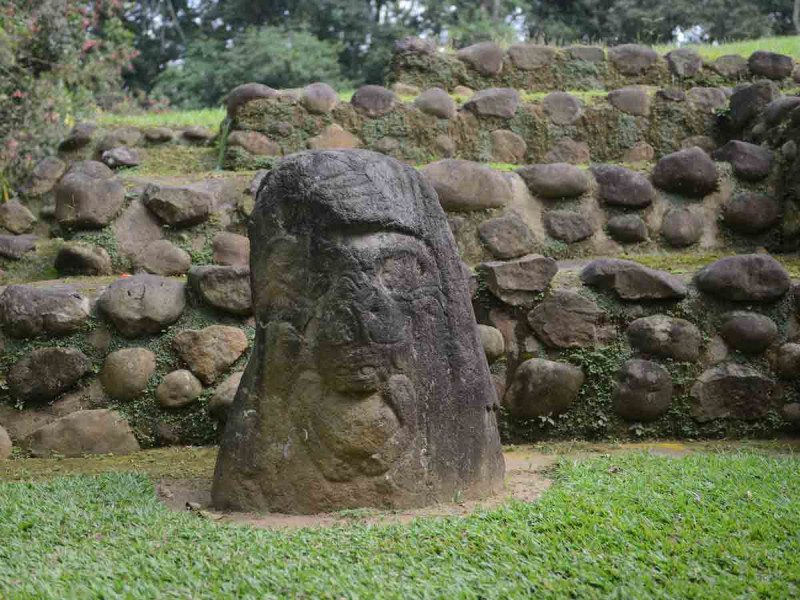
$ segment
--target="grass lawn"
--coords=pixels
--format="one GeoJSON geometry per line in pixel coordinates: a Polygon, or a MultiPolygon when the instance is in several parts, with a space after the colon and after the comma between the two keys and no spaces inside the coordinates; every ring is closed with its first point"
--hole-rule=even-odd
{"type": "Polygon", "coordinates": [[[635,452],[562,463],[555,475],[556,482],[536,504],[511,503],[464,518],[420,518],[408,525],[358,525],[290,531],[270,531],[209,521],[192,513],[172,513],[156,500],[151,482],[142,474],[81,475],[34,482],[0,483],[0,597],[13,599],[38,598],[525,598],[536,597],[591,598],[788,598],[800,595],[800,467],[799,459],[747,452],[694,454],[676,460],[635,452]]]}
{"type": "MultiPolygon", "coordinates": [[[[724,43],[715,46],[710,44],[690,45],[704,57],[711,60],[727,54],[737,54],[748,58],[755,50],[764,50],[792,56],[797,60],[800,59],[800,36],[781,36],[724,43]]],[[[663,55],[676,47],[673,45],[661,45],[653,48],[663,55]]]]}
{"type": "Polygon", "coordinates": [[[130,126],[142,128],[157,127],[163,127],[178,128],[192,126],[203,126],[213,131],[217,130],[225,115],[225,108],[206,108],[208,109],[184,110],[171,110],[158,112],[154,111],[138,114],[128,114],[100,113],[97,118],[97,122],[100,126],[107,127],[130,126]]]}

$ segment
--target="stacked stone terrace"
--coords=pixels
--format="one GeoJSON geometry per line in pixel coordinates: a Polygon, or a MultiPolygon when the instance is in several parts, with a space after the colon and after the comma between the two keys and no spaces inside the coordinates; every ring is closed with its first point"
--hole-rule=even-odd
{"type": "Polygon", "coordinates": [[[86,123],[76,126],[55,157],[43,161],[17,198],[0,206],[0,247],[6,282],[0,301],[4,341],[0,422],[15,444],[37,455],[134,450],[140,446],[213,442],[235,393],[253,338],[246,224],[261,178],[280,156],[305,149],[368,148],[417,165],[437,192],[473,282],[475,312],[503,408],[503,434],[508,441],[554,437],[770,435],[800,426],[800,354],[795,283],[786,268],[796,261],[800,191],[800,97],[792,93],[799,72],[792,58],[757,51],[750,59],[726,56],[709,65],[684,49],[662,57],[643,47],[557,49],[517,45],[506,51],[482,43],[453,55],[437,53],[420,40],[403,40],[394,59],[393,87],[363,86],[345,103],[323,82],[282,93],[259,84],[239,85],[227,98],[228,115],[217,136],[200,128],[103,130],[86,123]],[[164,156],[187,156],[186,173],[159,174],[152,167],[164,156]],[[220,155],[226,170],[209,173],[188,165],[198,155],[210,165],[220,155]],[[689,268],[669,269],[672,260],[689,268]]]}

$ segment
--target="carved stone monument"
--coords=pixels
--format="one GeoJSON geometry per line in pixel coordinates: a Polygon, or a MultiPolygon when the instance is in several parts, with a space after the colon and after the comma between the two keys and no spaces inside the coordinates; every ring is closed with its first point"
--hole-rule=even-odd
{"type": "Polygon", "coordinates": [[[356,507],[402,508],[488,495],[502,488],[504,466],[496,422],[498,404],[476,328],[464,269],[435,192],[414,169],[381,154],[356,150],[305,152],[285,158],[263,181],[250,222],[253,304],[257,327],[254,349],[231,410],[221,444],[212,491],[214,505],[221,508],[310,513],[356,507]]]}

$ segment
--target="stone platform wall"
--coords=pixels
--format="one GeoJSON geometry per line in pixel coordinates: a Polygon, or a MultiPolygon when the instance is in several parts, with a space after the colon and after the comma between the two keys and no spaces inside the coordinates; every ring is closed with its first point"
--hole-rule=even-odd
{"type": "Polygon", "coordinates": [[[609,48],[578,46],[563,48],[525,44],[516,44],[505,50],[490,42],[481,43],[453,52],[440,52],[427,42],[417,39],[406,39],[398,43],[391,65],[390,81],[423,88],[435,86],[450,90],[462,85],[475,90],[493,87],[511,87],[530,91],[612,89],[632,85],[648,85],[678,87],[709,86],[734,86],[742,82],[766,78],[792,85],[800,79],[800,73],[792,57],[760,51],[748,57],[727,55],[708,62],[691,49],[673,50],[662,57],[651,48],[630,44],[609,48]]]}
{"type": "Polygon", "coordinates": [[[768,255],[741,255],[722,259],[689,276],[677,276],[616,258],[560,266],[541,256],[528,256],[513,262],[481,264],[476,275],[476,310],[484,335],[497,386],[506,412],[505,434],[511,441],[563,436],[581,438],[650,435],[668,437],[767,435],[800,424],[797,382],[800,352],[797,312],[797,289],[781,266],[768,255]]]}
{"type": "Polygon", "coordinates": [[[669,153],[685,145],[687,139],[713,134],[716,110],[724,108],[727,102],[726,92],[716,88],[693,88],[688,93],[635,89],[618,90],[607,97],[581,98],[557,91],[536,102],[523,102],[516,91],[509,89],[482,90],[458,109],[454,101],[441,91],[424,91],[414,103],[402,103],[391,91],[381,88],[370,90],[352,103],[338,103],[325,113],[309,112],[302,97],[287,96],[253,100],[241,108],[232,120],[225,155],[225,167],[231,169],[250,169],[268,166],[274,156],[308,149],[353,148],[358,147],[378,151],[412,163],[423,163],[440,158],[453,157],[479,161],[522,164],[566,157],[577,162],[639,160],[669,153]],[[377,104],[376,96],[386,103],[379,109],[368,107],[377,104]]]}

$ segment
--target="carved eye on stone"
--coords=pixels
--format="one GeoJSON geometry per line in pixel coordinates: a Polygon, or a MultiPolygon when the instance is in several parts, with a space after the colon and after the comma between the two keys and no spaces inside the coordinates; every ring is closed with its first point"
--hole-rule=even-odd
{"type": "Polygon", "coordinates": [[[383,285],[391,292],[402,294],[409,294],[422,287],[427,287],[433,283],[433,278],[430,267],[423,258],[411,253],[389,255],[382,260],[379,273],[383,285]]]}

